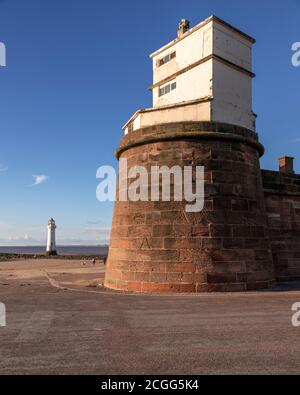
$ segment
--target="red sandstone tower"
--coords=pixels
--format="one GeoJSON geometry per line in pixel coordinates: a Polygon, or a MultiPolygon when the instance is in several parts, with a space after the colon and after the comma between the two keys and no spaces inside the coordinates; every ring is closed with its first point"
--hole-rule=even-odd
{"type": "Polygon", "coordinates": [[[125,135],[117,151],[117,158],[127,161],[127,167],[142,166],[149,170],[154,166],[204,167],[204,208],[199,212],[186,212],[186,201],[175,201],[174,193],[170,202],[158,201],[116,201],[115,206],[105,283],[105,287],[121,290],[143,292],[188,292],[243,291],[267,288],[274,283],[274,273],[267,229],[263,188],[259,160],[264,151],[255,129],[255,115],[252,110],[252,46],[255,40],[216,17],[211,17],[191,29],[187,20],[180,22],[177,38],[151,55],[154,70],[153,97],[153,108],[137,111],[124,127],[125,135]]]}

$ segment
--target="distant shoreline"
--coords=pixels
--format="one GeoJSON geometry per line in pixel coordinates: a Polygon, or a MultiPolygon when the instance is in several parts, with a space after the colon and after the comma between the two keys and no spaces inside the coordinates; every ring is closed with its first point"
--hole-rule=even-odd
{"type": "MultiPolygon", "coordinates": [[[[78,259],[90,257],[93,258],[105,257],[108,253],[108,246],[58,246],[57,249],[58,257],[62,259],[78,259]]],[[[46,247],[42,246],[20,246],[16,247],[0,247],[0,260],[23,259],[31,259],[34,257],[41,259],[45,258],[46,247]]]]}
{"type": "Polygon", "coordinates": [[[99,260],[104,260],[107,256],[107,254],[81,255],[74,255],[70,254],[64,255],[51,256],[51,257],[45,255],[45,254],[41,255],[37,254],[22,254],[4,253],[0,253],[0,262],[14,261],[21,260],[30,260],[35,259],[39,260],[44,259],[68,260],[90,260],[94,259],[99,260]]]}

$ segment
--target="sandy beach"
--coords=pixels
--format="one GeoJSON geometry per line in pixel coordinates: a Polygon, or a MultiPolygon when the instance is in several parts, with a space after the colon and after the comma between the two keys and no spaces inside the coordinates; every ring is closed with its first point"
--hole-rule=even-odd
{"type": "Polygon", "coordinates": [[[299,286],[289,290],[279,289],[272,292],[227,294],[171,295],[153,295],[121,293],[105,290],[102,286],[105,270],[104,263],[98,260],[94,265],[90,259],[64,260],[66,259],[35,259],[0,262],[0,301],[7,306],[7,327],[0,327],[0,374],[165,374],[288,373],[300,373],[299,330],[291,325],[291,305],[300,300],[299,286]]]}

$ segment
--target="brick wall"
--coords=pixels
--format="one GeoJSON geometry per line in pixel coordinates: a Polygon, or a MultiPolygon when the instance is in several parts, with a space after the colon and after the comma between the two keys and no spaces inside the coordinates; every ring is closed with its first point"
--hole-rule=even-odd
{"type": "Polygon", "coordinates": [[[276,276],[278,281],[287,281],[300,280],[300,175],[293,174],[290,169],[290,173],[262,170],[262,174],[269,231],[276,276]]]}

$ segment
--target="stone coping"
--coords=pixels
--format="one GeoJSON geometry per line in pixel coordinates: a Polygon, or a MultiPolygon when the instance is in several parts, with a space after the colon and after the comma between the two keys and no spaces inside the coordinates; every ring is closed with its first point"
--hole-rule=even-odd
{"type": "Polygon", "coordinates": [[[244,143],[249,145],[256,149],[261,157],[264,153],[264,146],[259,142],[257,133],[242,127],[233,125],[215,122],[187,122],[183,123],[177,123],[156,125],[140,129],[129,133],[121,139],[120,146],[115,153],[118,160],[123,152],[127,151],[128,149],[144,145],[158,142],[182,140],[199,140],[203,139],[210,140],[226,140],[244,143]]]}

